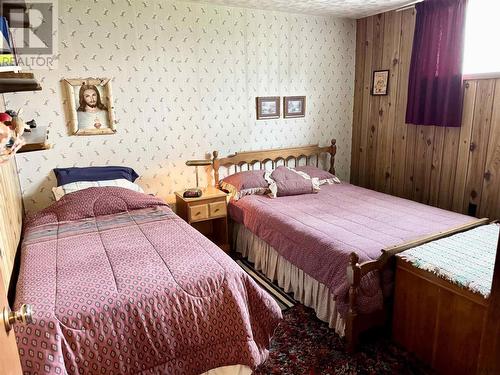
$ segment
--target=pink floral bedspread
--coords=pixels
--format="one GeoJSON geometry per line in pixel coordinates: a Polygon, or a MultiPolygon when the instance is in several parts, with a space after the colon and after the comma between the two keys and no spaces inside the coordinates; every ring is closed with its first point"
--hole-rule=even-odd
{"type": "MultiPolygon", "coordinates": [[[[346,271],[350,253],[355,252],[360,256],[360,262],[376,259],[381,256],[381,250],[392,245],[398,245],[417,238],[437,233],[476,220],[474,218],[348,184],[322,185],[319,193],[274,198],[260,195],[246,196],[235,202],[230,203],[229,212],[233,220],[244,225],[252,232],[269,244],[283,257],[315,279],[327,286],[336,299],[338,310],[342,316],[347,312],[348,286],[346,271]]],[[[361,290],[358,296],[358,308],[360,312],[369,313],[382,308],[384,293],[390,291],[392,280],[390,273],[382,273],[382,283],[377,272],[366,275],[361,281],[361,290]]]]}
{"type": "Polygon", "coordinates": [[[282,317],[277,303],[216,246],[173,213],[162,201],[150,196],[115,187],[87,189],[67,195],[58,202],[29,219],[25,228],[22,247],[20,276],[17,286],[15,308],[24,303],[32,304],[35,312],[33,325],[17,326],[15,330],[24,372],[32,374],[199,374],[216,367],[239,364],[255,367],[266,359],[271,335],[282,317]]]}

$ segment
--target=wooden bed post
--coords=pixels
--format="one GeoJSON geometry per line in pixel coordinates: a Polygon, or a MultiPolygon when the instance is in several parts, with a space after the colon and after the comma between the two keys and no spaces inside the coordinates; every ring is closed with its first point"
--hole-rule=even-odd
{"type": "Polygon", "coordinates": [[[220,163],[218,159],[218,151],[213,151],[212,168],[213,166],[214,172],[214,181],[215,187],[219,187],[219,169],[220,163]]]}
{"type": "Polygon", "coordinates": [[[349,264],[347,268],[347,276],[350,287],[349,288],[349,309],[347,314],[345,335],[346,339],[346,350],[349,352],[353,352],[357,346],[359,333],[357,327],[356,320],[358,315],[356,306],[358,290],[361,278],[361,269],[359,263],[359,256],[354,252],[350,254],[349,264]]]}
{"type": "Polygon", "coordinates": [[[334,167],[335,161],[335,157],[337,149],[336,143],[336,139],[334,137],[331,141],[331,149],[330,154],[331,156],[330,161],[330,165],[329,172],[333,174],[335,174],[335,165],[334,167]]]}

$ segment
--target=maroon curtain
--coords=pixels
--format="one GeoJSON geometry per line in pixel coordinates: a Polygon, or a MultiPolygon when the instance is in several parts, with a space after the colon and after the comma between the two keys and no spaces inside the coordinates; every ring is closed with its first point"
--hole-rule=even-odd
{"type": "Polygon", "coordinates": [[[412,124],[457,127],[461,125],[462,106],[463,102],[462,71],[463,53],[465,30],[465,17],[467,0],[426,0],[416,5],[416,21],[409,80],[408,97],[406,116],[406,123],[412,124]]]}

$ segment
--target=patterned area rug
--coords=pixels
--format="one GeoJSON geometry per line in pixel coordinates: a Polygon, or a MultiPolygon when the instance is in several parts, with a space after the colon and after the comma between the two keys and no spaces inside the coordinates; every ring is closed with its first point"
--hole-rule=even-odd
{"type": "Polygon", "coordinates": [[[365,337],[357,353],[351,354],[345,353],[343,349],[343,340],[323,322],[316,318],[313,310],[302,305],[298,304],[283,313],[284,320],[277,329],[272,341],[268,360],[255,371],[254,375],[284,374],[303,375],[335,374],[342,375],[368,374],[372,375],[385,374],[400,374],[409,375],[432,374],[432,371],[421,362],[386,338],[379,334],[373,337],[365,337]]]}
{"type": "Polygon", "coordinates": [[[302,305],[298,304],[283,313],[284,320],[277,329],[271,344],[269,359],[255,371],[255,375],[281,374],[298,375],[317,375],[322,374],[355,375],[368,374],[372,375],[387,374],[432,374],[431,370],[411,355],[393,343],[387,337],[382,337],[380,332],[372,337],[365,337],[358,351],[353,354],[348,354],[343,351],[343,340],[329,328],[327,324],[316,318],[313,310],[302,305]]]}
{"type": "Polygon", "coordinates": [[[236,262],[262,287],[267,290],[280,306],[283,312],[284,320],[277,329],[271,344],[269,359],[255,371],[254,375],[268,375],[272,374],[291,375],[358,375],[365,374],[369,375],[390,374],[415,375],[433,374],[429,368],[414,357],[392,342],[388,337],[384,337],[384,332],[375,332],[371,336],[364,336],[358,351],[352,355],[344,352],[344,342],[333,330],[329,329],[327,324],[317,319],[312,309],[308,308],[294,300],[292,295],[286,293],[262,273],[254,269],[253,264],[242,258],[236,258],[236,262]]]}

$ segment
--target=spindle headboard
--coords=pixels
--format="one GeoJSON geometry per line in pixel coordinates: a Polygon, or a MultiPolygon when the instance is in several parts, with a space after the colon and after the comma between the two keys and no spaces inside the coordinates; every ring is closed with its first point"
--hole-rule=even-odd
{"type": "Polygon", "coordinates": [[[289,161],[293,159],[296,163],[302,158],[306,158],[306,165],[310,165],[311,160],[315,161],[316,166],[319,166],[320,156],[325,153],[330,155],[329,167],[329,171],[334,174],[335,170],[334,166],[336,150],[336,140],[332,138],[330,146],[321,147],[318,145],[311,145],[296,147],[255,151],[237,152],[235,154],[219,159],[218,151],[214,151],[212,161],[214,172],[215,185],[219,184],[219,171],[220,167],[227,167],[234,166],[236,173],[239,166],[241,172],[243,165],[248,169],[254,169],[254,165],[259,163],[261,169],[264,163],[270,162],[273,168],[281,161],[288,166],[289,161]]]}

